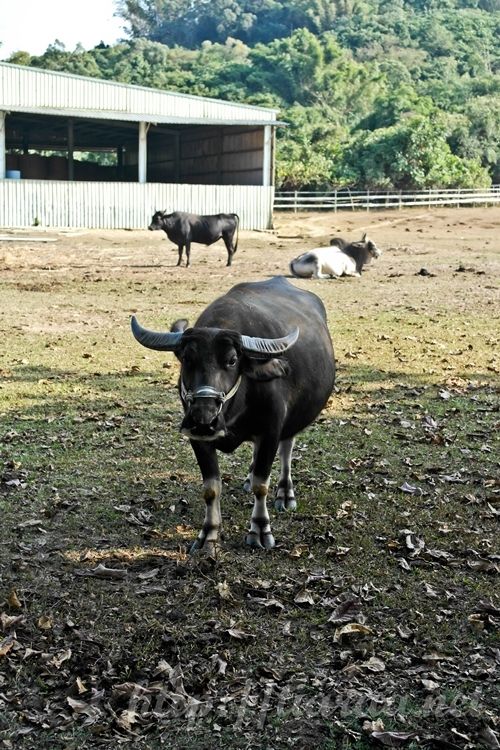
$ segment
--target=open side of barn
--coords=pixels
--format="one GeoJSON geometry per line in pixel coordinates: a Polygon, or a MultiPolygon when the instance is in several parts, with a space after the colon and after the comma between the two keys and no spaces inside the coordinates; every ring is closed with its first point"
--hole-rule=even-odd
{"type": "Polygon", "coordinates": [[[156,209],[191,211],[197,213],[236,212],[244,229],[263,229],[271,226],[274,194],[274,137],[277,124],[276,110],[169,92],[0,62],[0,227],[24,227],[36,224],[59,227],[144,228],[156,209]],[[95,154],[105,154],[106,158],[95,161],[95,154]]]}

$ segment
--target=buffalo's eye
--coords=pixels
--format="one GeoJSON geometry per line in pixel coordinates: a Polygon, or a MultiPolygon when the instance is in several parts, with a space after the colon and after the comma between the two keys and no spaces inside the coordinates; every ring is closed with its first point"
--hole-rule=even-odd
{"type": "Polygon", "coordinates": [[[188,366],[192,366],[196,364],[196,356],[195,352],[188,348],[182,352],[181,357],[183,363],[188,366]]]}
{"type": "Polygon", "coordinates": [[[231,355],[226,362],[226,367],[231,368],[235,367],[238,361],[238,359],[236,355],[231,355]]]}

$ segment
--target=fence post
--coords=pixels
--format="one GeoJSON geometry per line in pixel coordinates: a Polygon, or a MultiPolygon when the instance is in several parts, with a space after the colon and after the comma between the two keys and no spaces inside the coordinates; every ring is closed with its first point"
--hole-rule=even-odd
{"type": "Polygon", "coordinates": [[[334,196],[334,213],[337,213],[337,189],[335,189],[334,196]]]}
{"type": "Polygon", "coordinates": [[[399,194],[399,210],[403,209],[402,208],[402,192],[400,189],[399,194]]]}
{"type": "Polygon", "coordinates": [[[368,188],[366,196],[366,209],[368,213],[370,210],[370,192],[368,188]]]}
{"type": "Polygon", "coordinates": [[[298,209],[297,210],[297,206],[298,190],[294,191],[294,213],[296,213],[298,209]]]}
{"type": "Polygon", "coordinates": [[[355,209],[353,196],[351,191],[349,187],[348,192],[349,190],[349,195],[351,202],[351,208],[354,213],[354,211],[355,209]]]}

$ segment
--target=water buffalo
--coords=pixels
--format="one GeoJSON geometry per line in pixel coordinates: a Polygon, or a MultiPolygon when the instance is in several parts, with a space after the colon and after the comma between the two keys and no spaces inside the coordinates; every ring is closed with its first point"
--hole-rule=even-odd
{"type": "Polygon", "coordinates": [[[159,333],[145,329],[132,317],[132,333],[143,346],[162,351],[173,351],[181,362],[179,391],[184,411],[181,432],[188,436],[202,474],[206,512],[204,523],[192,550],[217,545],[221,527],[220,497],[221,485],[217,449],[230,454],[245,441],[253,443],[253,459],[244,488],[254,492],[254,505],[246,541],[251,547],[271,549],[275,545],[266,504],[271,470],[275,455],[279,453],[281,469],[274,506],[279,510],[294,510],[296,506],[291,471],[291,460],[295,435],[309,425],[324,407],[333,389],[335,373],[334,356],[323,303],[314,293],[298,289],[281,276],[270,280],[239,284],[209,305],[191,328],[159,333]]]}
{"type": "Polygon", "coordinates": [[[327,278],[344,276],[360,276],[365,265],[381,255],[381,251],[365,233],[361,241],[350,243],[341,238],[332,238],[330,246],[317,248],[306,252],[291,261],[290,270],[293,275],[300,278],[327,278]]]}
{"type": "Polygon", "coordinates": [[[162,211],[157,211],[153,216],[148,230],[164,230],[169,239],[178,246],[178,259],[177,266],[181,265],[183,249],[186,248],[186,268],[190,265],[191,242],[210,245],[222,238],[225,244],[228,255],[227,266],[231,266],[232,258],[237,249],[238,239],[239,218],[237,214],[200,215],[183,212],[176,212],[168,214],[162,211]],[[236,233],[236,242],[233,241],[236,233]]]}

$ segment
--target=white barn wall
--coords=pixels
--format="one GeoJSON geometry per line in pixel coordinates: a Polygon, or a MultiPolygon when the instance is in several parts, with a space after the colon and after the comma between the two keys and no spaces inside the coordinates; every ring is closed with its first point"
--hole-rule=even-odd
{"type": "Polygon", "coordinates": [[[71,182],[36,180],[1,180],[0,185],[0,226],[6,228],[31,227],[37,220],[41,226],[65,228],[142,229],[146,228],[155,210],[181,210],[196,213],[236,213],[240,216],[240,229],[266,229],[272,226],[273,187],[231,185],[227,186],[150,183],[71,182]]]}

